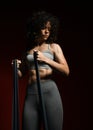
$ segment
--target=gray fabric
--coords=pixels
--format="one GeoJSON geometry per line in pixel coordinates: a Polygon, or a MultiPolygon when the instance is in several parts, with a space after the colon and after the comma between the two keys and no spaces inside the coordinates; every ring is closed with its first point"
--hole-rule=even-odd
{"type": "MultiPolygon", "coordinates": [[[[43,94],[43,96],[45,104],[46,113],[47,117],[48,125],[49,130],[62,130],[63,118],[63,112],[62,101],[57,87],[54,81],[50,80],[45,80],[47,81],[41,81],[41,87],[43,94]]],[[[23,123],[22,127],[23,126],[22,130],[40,130],[41,117],[42,113],[40,111],[40,107],[37,88],[37,83],[33,83],[33,84],[28,86],[27,88],[27,92],[25,100],[23,115],[23,120],[22,125],[23,123]]]]}
{"type": "MultiPolygon", "coordinates": [[[[50,49],[50,45],[49,43],[48,48],[49,49],[42,51],[43,55],[52,60],[54,60],[54,56],[50,49]]],[[[33,54],[29,54],[26,56],[28,63],[29,61],[30,67],[30,69],[35,69],[34,58],[33,54]]],[[[51,67],[47,64],[43,62],[38,62],[38,67],[41,68],[51,69],[51,67]]]]}

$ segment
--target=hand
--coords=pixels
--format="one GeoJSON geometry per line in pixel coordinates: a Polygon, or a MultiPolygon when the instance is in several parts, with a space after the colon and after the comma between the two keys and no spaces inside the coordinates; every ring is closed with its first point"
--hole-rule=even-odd
{"type": "Polygon", "coordinates": [[[43,53],[39,51],[37,51],[37,60],[41,62],[46,62],[47,58],[48,57],[45,57],[43,53]]]}
{"type": "MultiPolygon", "coordinates": [[[[18,69],[21,63],[21,60],[17,59],[16,58],[17,63],[17,67],[18,69]]],[[[11,64],[13,65],[13,59],[11,64]]]]}

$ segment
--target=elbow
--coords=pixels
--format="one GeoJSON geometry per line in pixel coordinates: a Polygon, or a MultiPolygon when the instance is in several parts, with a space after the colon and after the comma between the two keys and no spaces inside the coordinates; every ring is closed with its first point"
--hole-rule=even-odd
{"type": "Polygon", "coordinates": [[[66,72],[66,75],[69,76],[70,72],[69,68],[66,72]]]}
{"type": "Polygon", "coordinates": [[[68,76],[69,76],[70,72],[70,70],[68,66],[65,70],[65,75],[68,76]]]}

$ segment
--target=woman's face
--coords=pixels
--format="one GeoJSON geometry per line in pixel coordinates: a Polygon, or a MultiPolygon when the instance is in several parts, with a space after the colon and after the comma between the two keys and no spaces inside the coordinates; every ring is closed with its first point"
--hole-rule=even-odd
{"type": "Polygon", "coordinates": [[[50,35],[51,25],[49,21],[45,24],[44,28],[41,29],[41,36],[42,40],[46,41],[50,35]]]}

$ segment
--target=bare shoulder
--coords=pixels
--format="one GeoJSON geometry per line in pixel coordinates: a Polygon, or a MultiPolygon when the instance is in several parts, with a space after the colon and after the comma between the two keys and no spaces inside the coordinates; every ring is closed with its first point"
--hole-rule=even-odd
{"type": "Polygon", "coordinates": [[[55,47],[60,46],[56,43],[52,43],[49,45],[53,48],[57,48],[55,47]]]}
{"type": "Polygon", "coordinates": [[[50,45],[53,52],[57,52],[62,51],[62,49],[59,44],[55,43],[53,43],[50,45]]]}

